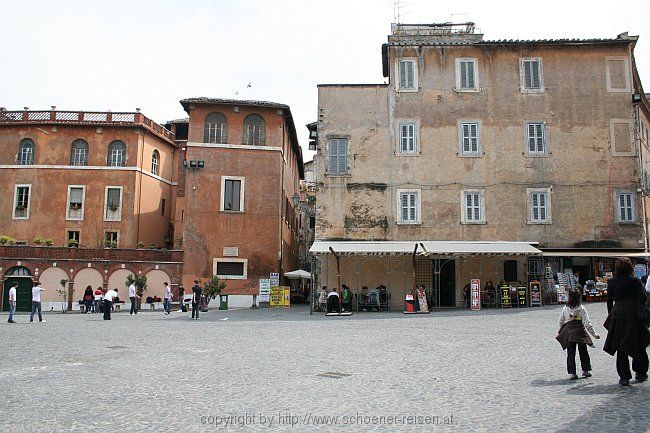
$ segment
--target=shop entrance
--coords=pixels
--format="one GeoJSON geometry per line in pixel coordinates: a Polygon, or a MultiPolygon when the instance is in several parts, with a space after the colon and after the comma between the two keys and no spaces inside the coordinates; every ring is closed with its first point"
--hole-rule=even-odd
{"type": "Polygon", "coordinates": [[[32,288],[33,284],[30,272],[27,268],[21,267],[15,267],[10,269],[4,276],[3,293],[3,311],[9,311],[9,290],[14,283],[18,283],[18,286],[16,290],[16,311],[31,311],[32,288]]]}
{"type": "Polygon", "coordinates": [[[436,305],[440,307],[453,307],[456,305],[455,300],[456,296],[455,265],[455,259],[433,259],[432,264],[434,269],[433,280],[434,293],[437,293],[436,305]]]}

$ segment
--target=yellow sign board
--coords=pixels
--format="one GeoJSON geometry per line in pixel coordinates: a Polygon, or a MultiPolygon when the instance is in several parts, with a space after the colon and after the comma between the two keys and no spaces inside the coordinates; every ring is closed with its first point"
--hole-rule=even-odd
{"type": "Polygon", "coordinates": [[[270,307],[284,307],[284,288],[281,286],[271,286],[270,291],[270,307]]]}

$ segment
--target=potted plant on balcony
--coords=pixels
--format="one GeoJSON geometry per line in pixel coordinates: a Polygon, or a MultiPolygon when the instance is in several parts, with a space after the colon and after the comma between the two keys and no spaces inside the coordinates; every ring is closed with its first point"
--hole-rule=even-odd
{"type": "Polygon", "coordinates": [[[37,245],[41,245],[43,243],[44,239],[41,237],[35,237],[33,240],[34,244],[37,245]]]}
{"type": "Polygon", "coordinates": [[[43,243],[47,246],[52,246],[54,241],[52,240],[54,239],[47,238],[45,239],[43,239],[43,243]]]}
{"type": "Polygon", "coordinates": [[[110,203],[108,206],[109,210],[112,210],[110,211],[114,212],[118,210],[118,205],[114,204],[115,203],[110,203]]]}
{"type": "Polygon", "coordinates": [[[145,246],[144,242],[140,241],[137,244],[137,248],[139,249],[143,249],[145,246]]]}
{"type": "Polygon", "coordinates": [[[68,247],[71,248],[76,248],[79,246],[79,242],[75,239],[69,239],[67,243],[68,247]]]}
{"type": "Polygon", "coordinates": [[[13,238],[9,236],[5,235],[0,235],[0,245],[14,245],[16,244],[16,240],[13,238]]]}

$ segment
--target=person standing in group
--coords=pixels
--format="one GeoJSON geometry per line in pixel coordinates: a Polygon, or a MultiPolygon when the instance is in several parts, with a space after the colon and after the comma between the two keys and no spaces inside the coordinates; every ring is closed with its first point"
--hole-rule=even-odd
{"type": "Polygon", "coordinates": [[[199,308],[201,300],[201,295],[202,291],[198,280],[194,280],[194,285],[192,289],[192,319],[199,320],[199,308]]]}
{"type": "Polygon", "coordinates": [[[137,298],[140,298],[136,291],[136,287],[133,281],[129,286],[129,296],[131,304],[130,311],[130,315],[136,314],[136,316],[138,312],[137,309],[137,298]]]}
{"type": "Polygon", "coordinates": [[[636,374],[636,383],[645,382],[648,378],[648,370],[649,362],[646,349],[650,341],[650,333],[639,317],[639,307],[645,304],[647,295],[641,282],[633,276],[633,265],[628,257],[618,258],[615,264],[614,277],[608,281],[607,307],[608,315],[604,325],[608,332],[603,350],[612,355],[616,354],[616,368],[620,379],[619,384],[628,385],[631,378],[630,366],[628,357],[632,357],[632,368],[636,374]]]}
{"type": "Polygon", "coordinates": [[[561,345],[563,350],[567,350],[567,370],[571,380],[578,379],[576,368],[575,356],[577,345],[581,364],[583,377],[591,377],[591,365],[587,345],[593,346],[593,342],[587,333],[587,330],[596,340],[601,338],[595,331],[585,308],[581,303],[581,293],[579,289],[569,291],[568,300],[561,313],[559,320],[560,329],[556,338],[561,345]]]}
{"type": "Polygon", "coordinates": [[[18,283],[13,283],[10,289],[9,290],[8,296],[9,306],[9,314],[8,323],[17,323],[13,320],[14,312],[15,314],[16,302],[16,292],[18,285],[18,283]]]}
{"type": "Polygon", "coordinates": [[[93,313],[96,313],[100,312],[102,301],[103,296],[103,292],[101,287],[97,287],[97,288],[94,293],[94,298],[93,313]]]}
{"type": "Polygon", "coordinates": [[[118,296],[118,288],[113,290],[109,290],[104,294],[103,303],[103,313],[104,311],[103,320],[111,320],[111,312],[113,300],[118,296]]]}
{"type": "Polygon", "coordinates": [[[179,308],[179,312],[183,312],[184,310],[184,303],[183,298],[184,300],[184,294],[185,290],[182,284],[183,283],[179,283],[178,288],[178,296],[179,308]]]}
{"type": "Polygon", "coordinates": [[[32,290],[32,308],[30,318],[30,323],[34,323],[33,318],[36,311],[38,311],[39,322],[44,323],[46,322],[42,319],[41,296],[41,292],[45,289],[40,286],[40,282],[36,282],[32,290]]]}
{"type": "Polygon", "coordinates": [[[93,291],[91,285],[88,285],[85,290],[83,299],[85,307],[84,315],[90,312],[91,312],[92,304],[93,306],[94,296],[93,291]]]}
{"type": "Polygon", "coordinates": [[[163,300],[163,304],[166,316],[167,315],[169,315],[171,311],[171,307],[172,297],[171,289],[167,282],[164,282],[164,287],[165,291],[163,300]]]}

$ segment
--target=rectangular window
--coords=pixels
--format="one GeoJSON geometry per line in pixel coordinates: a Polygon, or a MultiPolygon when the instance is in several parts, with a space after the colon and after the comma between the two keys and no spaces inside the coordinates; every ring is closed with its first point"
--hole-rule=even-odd
{"type": "Polygon", "coordinates": [[[465,91],[474,91],[478,90],[477,67],[476,59],[469,59],[461,58],[456,60],[456,90],[465,91]]]}
{"type": "Polygon", "coordinates": [[[398,63],[398,90],[417,90],[417,82],[415,73],[416,71],[416,64],[415,60],[399,60],[398,63]]]}
{"type": "Polygon", "coordinates": [[[215,258],[213,261],[213,273],[221,278],[238,279],[247,279],[247,259],[233,259],[215,258]]]}
{"type": "Polygon", "coordinates": [[[242,200],[242,181],[234,179],[225,179],[224,183],[223,192],[223,210],[228,211],[243,211],[242,200]]]}
{"type": "Polygon", "coordinates": [[[479,155],[479,127],[478,123],[461,123],[461,153],[464,155],[479,155]]]}
{"type": "Polygon", "coordinates": [[[34,159],[33,146],[21,146],[19,150],[18,159],[18,165],[33,165],[34,159]]]}
{"type": "Polygon", "coordinates": [[[526,123],[526,132],[528,151],[529,154],[538,155],[547,153],[546,152],[544,127],[544,123],[526,123]]]}
{"type": "Polygon", "coordinates": [[[421,222],[420,201],[420,190],[403,190],[397,189],[398,207],[398,223],[403,224],[418,224],[421,222]]]}
{"type": "Polygon", "coordinates": [[[104,221],[121,221],[121,203],[122,199],[121,195],[122,189],[121,187],[107,187],[106,190],[105,215],[104,221]]]}
{"type": "Polygon", "coordinates": [[[88,158],[86,149],[82,147],[76,147],[72,149],[71,158],[71,165],[76,166],[87,166],[87,158],[88,158]]]}
{"type": "Polygon", "coordinates": [[[334,138],[329,140],[328,145],[329,162],[328,167],[328,174],[333,175],[340,175],[348,173],[348,140],[344,138],[334,138]]]}
{"type": "Polygon", "coordinates": [[[417,151],[416,124],[410,122],[408,123],[400,123],[400,153],[416,153],[417,151]]]}
{"type": "Polygon", "coordinates": [[[85,186],[68,186],[68,192],[67,219],[70,220],[83,220],[83,216],[84,210],[83,208],[85,192],[85,186]]]}
{"type": "Polygon", "coordinates": [[[523,91],[543,91],[542,66],[541,58],[528,58],[520,60],[521,76],[521,87],[523,91]]]}
{"type": "Polygon", "coordinates": [[[265,129],[265,125],[246,124],[247,129],[246,134],[246,140],[245,145],[265,145],[265,139],[264,135],[265,129]]]}
{"type": "Polygon", "coordinates": [[[227,142],[226,133],[226,123],[205,123],[204,130],[204,138],[206,143],[211,143],[222,144],[227,142]]]}
{"type": "Polygon", "coordinates": [[[618,219],[619,222],[635,222],[634,205],[634,197],[633,193],[627,192],[622,193],[617,193],[618,219]]]}
{"type": "Polygon", "coordinates": [[[104,245],[107,246],[112,247],[110,246],[116,247],[118,243],[118,232],[116,231],[107,231],[105,232],[104,241],[104,245]]]}
{"type": "Polygon", "coordinates": [[[468,191],[464,193],[464,222],[470,223],[474,223],[483,222],[482,199],[482,193],[475,191],[468,191]]]}
{"type": "Polygon", "coordinates": [[[67,233],[67,241],[71,241],[72,240],[77,241],[78,244],[80,241],[80,232],[77,230],[68,230],[67,233]]]}
{"type": "Polygon", "coordinates": [[[113,148],[110,152],[109,163],[108,165],[112,167],[123,167],[125,164],[125,150],[121,148],[113,148]]]}
{"type": "Polygon", "coordinates": [[[13,219],[29,219],[30,199],[31,185],[16,185],[15,189],[14,200],[14,208],[13,219]]]}
{"type": "Polygon", "coordinates": [[[549,197],[547,192],[532,192],[530,195],[530,223],[544,223],[549,222],[548,201],[548,197],[549,197]]]}

